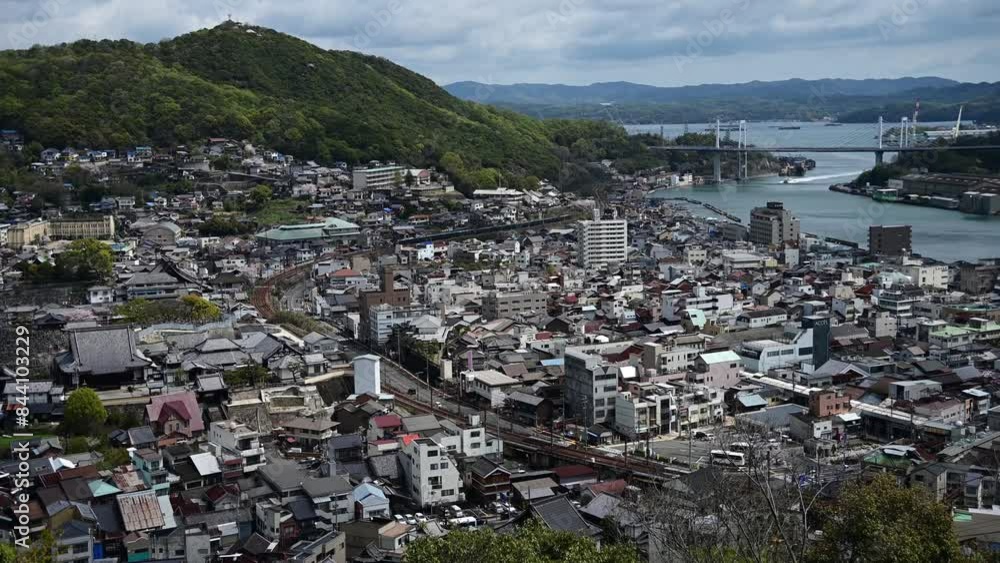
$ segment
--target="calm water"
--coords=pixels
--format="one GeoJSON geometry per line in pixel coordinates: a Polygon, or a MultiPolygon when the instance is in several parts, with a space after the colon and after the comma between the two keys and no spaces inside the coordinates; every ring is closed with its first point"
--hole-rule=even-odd
{"type": "MultiPolygon", "coordinates": [[[[750,210],[769,201],[781,201],[800,219],[803,231],[867,244],[867,232],[870,225],[908,224],[913,226],[914,252],[944,261],[971,260],[1000,256],[1000,218],[964,214],[959,212],[898,204],[880,203],[867,198],[828,191],[829,184],[847,182],[874,165],[874,154],[858,153],[802,153],[816,161],[817,167],[804,178],[792,178],[788,185],[778,176],[753,179],[740,184],[733,182],[718,185],[662,190],[651,197],[690,197],[714,205],[749,221],[750,210]]],[[[837,127],[827,127],[820,123],[780,124],[800,126],[800,130],[779,130],[776,123],[751,123],[749,137],[750,143],[760,146],[872,146],[877,144],[878,125],[845,124],[837,127]]],[[[662,125],[667,138],[683,134],[684,125],[662,125]]],[[[660,132],[659,124],[628,126],[631,132],[660,132]]],[[[692,124],[687,127],[692,132],[701,132],[714,124],[692,124]]],[[[700,206],[694,206],[691,212],[708,217],[714,214],[700,206]]],[[[886,153],[886,159],[894,158],[893,153],[886,153]]]]}

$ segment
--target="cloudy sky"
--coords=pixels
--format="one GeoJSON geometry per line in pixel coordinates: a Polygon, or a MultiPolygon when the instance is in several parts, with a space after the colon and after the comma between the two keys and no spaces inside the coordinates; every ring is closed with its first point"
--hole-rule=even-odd
{"type": "Polygon", "coordinates": [[[537,82],[577,84],[621,80],[660,85],[829,77],[858,78],[934,75],[966,81],[999,81],[1000,73],[1000,0],[281,0],[0,0],[0,45],[5,49],[91,38],[126,38],[143,42],[153,42],[221,22],[231,13],[234,19],[291,33],[326,48],[358,50],[387,57],[442,83],[465,80],[496,83],[537,82]]]}

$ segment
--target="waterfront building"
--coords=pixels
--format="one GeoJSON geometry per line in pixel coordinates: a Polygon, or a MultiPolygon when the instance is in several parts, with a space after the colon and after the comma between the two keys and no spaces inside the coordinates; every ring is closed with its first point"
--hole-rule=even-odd
{"type": "Polygon", "coordinates": [[[912,227],[908,225],[900,225],[888,226],[874,225],[869,227],[869,251],[875,256],[900,256],[909,254],[912,250],[912,227]]]}
{"type": "Polygon", "coordinates": [[[755,244],[767,246],[781,246],[787,243],[797,244],[800,233],[800,221],[792,215],[790,211],[786,210],[781,202],[768,202],[766,206],[754,208],[751,213],[749,240],[755,244]]]}

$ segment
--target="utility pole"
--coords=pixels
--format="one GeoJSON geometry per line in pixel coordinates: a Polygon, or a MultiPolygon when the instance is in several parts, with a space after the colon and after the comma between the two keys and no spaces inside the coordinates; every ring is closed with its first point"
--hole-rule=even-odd
{"type": "Polygon", "coordinates": [[[693,441],[693,431],[691,427],[690,405],[687,412],[687,420],[688,442],[688,458],[689,462],[688,466],[689,470],[693,470],[693,441]]]}
{"type": "Polygon", "coordinates": [[[879,123],[879,135],[878,137],[879,145],[878,145],[880,149],[883,148],[883,142],[884,126],[883,117],[880,115],[878,125],[879,123]]]}

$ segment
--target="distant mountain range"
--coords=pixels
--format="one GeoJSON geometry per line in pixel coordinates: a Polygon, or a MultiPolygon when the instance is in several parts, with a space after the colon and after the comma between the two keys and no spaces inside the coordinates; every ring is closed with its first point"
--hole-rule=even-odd
{"type": "Polygon", "coordinates": [[[985,121],[1000,121],[1000,83],[963,83],[938,77],[906,77],[894,79],[831,79],[811,80],[795,79],[767,82],[756,81],[742,84],[711,84],[691,86],[661,87],[624,82],[597,83],[586,86],[555,84],[526,84],[498,85],[473,82],[457,82],[443,87],[449,92],[459,98],[506,107],[537,117],[571,117],[609,120],[634,123],[711,121],[719,117],[725,119],[794,119],[811,120],[833,115],[842,121],[869,121],[881,115],[892,122],[912,113],[916,100],[921,100],[921,120],[954,120],[959,105],[966,104],[965,118],[985,121]]]}

